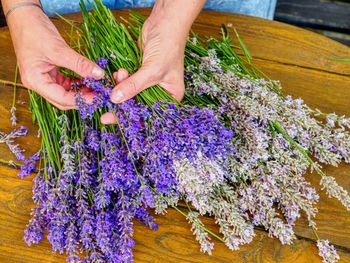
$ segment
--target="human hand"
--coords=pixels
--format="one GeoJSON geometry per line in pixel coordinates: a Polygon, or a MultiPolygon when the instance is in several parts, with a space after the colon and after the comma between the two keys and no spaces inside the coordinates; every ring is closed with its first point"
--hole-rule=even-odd
{"type": "MultiPolygon", "coordinates": [[[[104,75],[104,71],[95,64],[70,48],[61,36],[58,31],[46,15],[38,7],[17,8],[8,18],[8,22],[19,67],[22,83],[28,88],[38,93],[59,109],[64,110],[75,108],[75,93],[70,90],[72,79],[66,78],[57,70],[57,66],[66,68],[74,71],[82,77],[93,77],[100,80],[104,75]]],[[[83,95],[88,102],[92,100],[93,94],[86,91],[83,95]]]]}
{"type": "Polygon", "coordinates": [[[133,97],[143,90],[151,86],[158,84],[170,93],[176,100],[181,100],[184,93],[184,51],[187,35],[181,35],[173,34],[174,26],[171,21],[152,16],[145,21],[142,30],[142,44],[143,59],[141,68],[134,74],[127,78],[128,73],[123,69],[118,70],[114,75],[117,82],[120,82],[113,91],[111,97],[112,102],[119,103],[127,100],[133,97]]]}
{"type": "MultiPolygon", "coordinates": [[[[130,76],[128,72],[124,69],[120,69],[113,74],[116,81],[117,85],[113,90],[111,96],[111,101],[115,103],[121,103],[135,96],[140,92],[149,87],[158,84],[166,90],[176,99],[180,101],[183,97],[184,93],[184,51],[188,34],[193,21],[197,15],[205,1],[191,0],[166,1],[158,0],[150,16],[145,22],[142,29],[142,39],[143,59],[141,68],[134,74],[130,76]]],[[[111,113],[105,113],[101,118],[102,123],[107,124],[111,124],[116,122],[114,115],[111,113]]]]}

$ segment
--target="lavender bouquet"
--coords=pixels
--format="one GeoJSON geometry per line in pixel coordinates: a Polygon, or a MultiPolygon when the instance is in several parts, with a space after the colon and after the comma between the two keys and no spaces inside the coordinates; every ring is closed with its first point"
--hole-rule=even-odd
{"type": "MultiPolygon", "coordinates": [[[[107,73],[104,80],[84,79],[71,86],[76,92],[78,110],[62,111],[55,108],[34,92],[30,92],[31,111],[39,126],[42,140],[41,151],[26,161],[20,172],[20,177],[28,176],[34,170],[38,172],[34,180],[33,199],[36,204],[25,233],[27,245],[40,242],[46,232],[54,251],[67,254],[67,262],[133,262],[133,220],[137,219],[153,230],[159,228],[148,211],[163,213],[169,208],[175,209],[187,218],[203,252],[210,254],[214,246],[212,238],[222,241],[232,250],[238,250],[240,246],[254,240],[254,226],[263,226],[270,235],[279,239],[282,244],[291,244],[295,238],[293,226],[303,212],[317,236],[314,218],[317,212],[316,206],[319,196],[303,176],[310,169],[319,174],[321,187],[332,197],[339,199],[346,208],[350,210],[350,198],[346,190],[337,184],[334,178],[323,173],[321,164],[337,165],[341,161],[350,162],[350,119],[333,114],[326,114],[310,108],[300,99],[295,100],[282,94],[280,84],[270,80],[251,64],[249,53],[235,30],[240,46],[234,46],[228,32],[229,28],[223,27],[221,41],[213,38],[202,39],[195,35],[188,39],[185,54],[185,72],[186,96],[182,103],[177,102],[159,86],[150,87],[131,100],[117,105],[110,102],[109,95],[115,84],[111,73],[122,67],[133,73],[141,66],[142,54],[137,44],[144,18],[133,12],[129,20],[117,21],[101,1],[96,1],[90,13],[82,2],[83,24],[68,21],[79,36],[72,41],[79,52],[97,62],[107,73]],[[208,230],[199,218],[204,215],[214,216],[220,235],[208,230]],[[107,111],[115,113],[116,126],[100,124],[100,116],[107,111]],[[86,103],[80,93],[83,87],[91,88],[96,95],[93,104],[86,103]],[[244,58],[236,54],[238,49],[245,53],[244,58]]],[[[318,239],[317,245],[324,262],[336,262],[339,258],[333,246],[326,240],[318,239]]],[[[0,133],[0,142],[5,141],[22,158],[21,151],[13,142],[13,138],[26,132],[22,129],[9,135],[0,133]]]]}

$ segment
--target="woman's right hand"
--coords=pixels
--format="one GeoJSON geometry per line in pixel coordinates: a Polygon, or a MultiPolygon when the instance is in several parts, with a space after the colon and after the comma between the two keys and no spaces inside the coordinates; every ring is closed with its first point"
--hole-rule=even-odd
{"type": "MultiPolygon", "coordinates": [[[[71,70],[83,77],[93,77],[100,80],[104,75],[104,71],[91,61],[79,54],[69,47],[49,18],[45,15],[41,9],[35,6],[27,6],[16,9],[12,12],[8,18],[8,23],[19,67],[22,83],[28,88],[38,93],[59,109],[64,110],[75,108],[75,97],[74,92],[70,90],[71,80],[65,77],[57,71],[57,67],[63,67],[71,70]]],[[[93,96],[92,93],[84,93],[86,101],[91,101],[93,96]]]]}

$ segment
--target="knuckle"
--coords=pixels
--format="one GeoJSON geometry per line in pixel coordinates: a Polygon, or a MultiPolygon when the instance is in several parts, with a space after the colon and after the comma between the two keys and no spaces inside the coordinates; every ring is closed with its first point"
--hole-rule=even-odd
{"type": "Polygon", "coordinates": [[[128,91],[132,94],[134,95],[138,94],[139,90],[138,92],[137,86],[135,82],[136,81],[130,81],[128,84],[128,91]]]}
{"type": "Polygon", "coordinates": [[[60,45],[52,45],[51,49],[49,53],[50,55],[51,53],[51,60],[56,61],[62,60],[62,56],[64,56],[64,53],[67,48],[69,48],[66,44],[62,44],[60,45]]]}
{"type": "Polygon", "coordinates": [[[164,72],[163,72],[158,68],[156,68],[152,69],[154,68],[150,69],[149,74],[149,81],[152,83],[156,83],[163,78],[164,78],[164,72]]]}
{"type": "MultiPolygon", "coordinates": [[[[82,72],[87,72],[87,71],[89,67],[88,63],[86,63],[86,61],[84,57],[80,55],[77,55],[74,62],[74,72],[75,70],[78,74],[82,74],[82,72]]],[[[84,77],[86,76],[81,76],[84,77]]]]}

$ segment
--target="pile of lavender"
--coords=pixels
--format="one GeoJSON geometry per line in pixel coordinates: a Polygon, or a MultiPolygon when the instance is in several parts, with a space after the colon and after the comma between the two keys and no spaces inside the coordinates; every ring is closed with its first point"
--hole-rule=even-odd
{"type": "MultiPolygon", "coordinates": [[[[210,254],[214,247],[213,238],[222,241],[232,250],[238,250],[241,245],[252,242],[255,235],[254,226],[260,226],[283,244],[291,244],[296,237],[293,228],[297,219],[304,214],[317,237],[315,220],[319,196],[304,176],[309,169],[319,175],[322,188],[331,197],[337,198],[349,210],[350,198],[346,190],[337,184],[334,178],[322,172],[322,164],[336,165],[343,161],[350,163],[350,119],[334,114],[326,114],[308,107],[302,100],[283,95],[279,83],[265,78],[250,62],[250,55],[239,38],[240,47],[234,47],[225,27],[222,31],[222,40],[210,38],[204,40],[195,35],[188,39],[185,54],[185,71],[186,97],[180,105],[159,86],[152,87],[123,104],[111,104],[109,96],[115,84],[111,73],[122,67],[133,73],[139,68],[142,55],[137,43],[144,18],[137,14],[131,14],[131,19],[122,25],[100,1],[96,1],[91,13],[82,3],[83,22],[80,26],[70,21],[78,36],[77,42],[78,51],[96,62],[108,72],[104,80],[84,79],[73,85],[79,110],[59,111],[35,93],[30,92],[31,110],[39,126],[42,140],[41,152],[26,160],[19,176],[28,176],[35,169],[38,173],[34,180],[33,199],[36,205],[24,235],[28,245],[41,242],[45,232],[54,251],[67,254],[67,262],[133,262],[133,221],[137,219],[153,230],[159,228],[150,212],[165,213],[167,209],[175,209],[192,224],[191,228],[203,252],[210,254]],[[210,232],[200,220],[204,215],[214,217],[220,233],[210,232]],[[101,125],[100,116],[107,111],[113,112],[117,121],[117,125],[101,125]],[[96,96],[93,104],[86,103],[80,93],[80,88],[91,88],[96,96]],[[246,57],[237,56],[236,49],[244,50],[246,57]]],[[[337,262],[339,257],[329,241],[317,239],[319,254],[325,263],[337,262]]],[[[24,155],[13,143],[14,134],[25,134],[26,130],[22,128],[9,135],[0,133],[0,143],[5,141],[22,160],[24,155]]]]}

